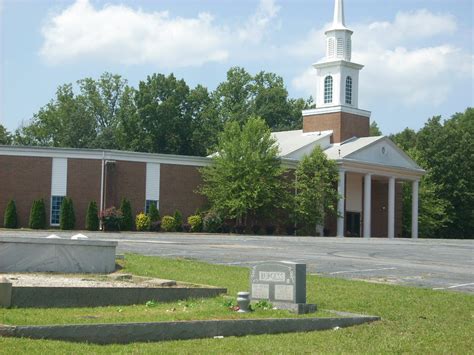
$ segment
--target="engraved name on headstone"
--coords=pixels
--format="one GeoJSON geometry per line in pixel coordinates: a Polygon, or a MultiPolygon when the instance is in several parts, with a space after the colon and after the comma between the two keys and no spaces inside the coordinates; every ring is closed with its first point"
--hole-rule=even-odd
{"type": "Polygon", "coordinates": [[[289,262],[265,262],[252,267],[250,280],[251,298],[254,300],[267,300],[273,302],[296,303],[306,303],[306,265],[289,262]]]}

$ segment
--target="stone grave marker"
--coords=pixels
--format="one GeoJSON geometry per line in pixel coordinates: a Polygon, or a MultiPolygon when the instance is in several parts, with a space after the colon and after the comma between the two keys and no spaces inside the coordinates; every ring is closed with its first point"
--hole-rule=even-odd
{"type": "Polygon", "coordinates": [[[266,262],[258,264],[251,269],[250,280],[251,300],[266,300],[272,303],[276,308],[289,310],[300,314],[314,312],[316,311],[316,305],[312,304],[306,304],[306,264],[301,264],[284,261],[280,262],[266,262]]]}

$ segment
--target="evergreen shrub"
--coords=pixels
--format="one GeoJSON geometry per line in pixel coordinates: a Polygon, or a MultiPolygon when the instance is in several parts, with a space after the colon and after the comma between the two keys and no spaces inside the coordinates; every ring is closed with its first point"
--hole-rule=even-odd
{"type": "Polygon", "coordinates": [[[45,204],[43,199],[34,200],[30,211],[29,226],[32,229],[44,229],[46,225],[46,213],[45,204]]]}
{"type": "Polygon", "coordinates": [[[97,205],[95,201],[91,201],[88,206],[86,217],[86,222],[85,229],[91,231],[95,231],[99,230],[99,223],[98,210],[97,205]]]}
{"type": "Polygon", "coordinates": [[[16,206],[14,200],[10,200],[7,205],[4,215],[4,227],[7,228],[17,228],[18,226],[18,219],[17,215],[16,206]]]}
{"type": "Polygon", "coordinates": [[[122,214],[122,217],[121,221],[120,230],[124,231],[128,231],[132,230],[134,226],[133,225],[134,223],[132,214],[132,210],[131,206],[130,201],[125,198],[123,198],[121,202],[120,210],[122,214]]]}
{"type": "Polygon", "coordinates": [[[200,232],[202,231],[203,223],[202,219],[200,215],[192,215],[187,218],[187,223],[188,223],[190,228],[190,232],[197,233],[195,232],[200,232]]]}
{"type": "Polygon", "coordinates": [[[150,229],[150,223],[151,225],[150,217],[144,213],[142,212],[136,216],[135,223],[137,231],[146,231],[150,229]]]}
{"type": "Polygon", "coordinates": [[[176,227],[175,218],[171,216],[164,216],[162,219],[161,224],[162,231],[169,232],[175,231],[175,225],[176,227]]]}
{"type": "Polygon", "coordinates": [[[148,215],[149,218],[151,223],[156,222],[160,220],[160,215],[158,210],[155,204],[153,203],[154,204],[150,204],[149,208],[148,215]]]}
{"type": "Polygon", "coordinates": [[[75,216],[72,199],[67,197],[65,197],[62,202],[61,204],[60,213],[60,229],[65,230],[73,230],[75,226],[75,216]]]}
{"type": "Polygon", "coordinates": [[[174,214],[174,216],[175,228],[174,226],[175,231],[180,232],[183,230],[183,219],[182,215],[180,211],[176,210],[174,214]]]}

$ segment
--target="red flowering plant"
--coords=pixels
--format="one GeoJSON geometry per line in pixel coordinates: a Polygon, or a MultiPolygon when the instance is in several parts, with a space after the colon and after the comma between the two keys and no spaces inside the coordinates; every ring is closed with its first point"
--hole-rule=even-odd
{"type": "Polygon", "coordinates": [[[105,231],[119,231],[120,229],[120,224],[123,217],[122,212],[114,207],[110,207],[110,208],[100,211],[100,219],[102,223],[103,229],[105,231]]]}

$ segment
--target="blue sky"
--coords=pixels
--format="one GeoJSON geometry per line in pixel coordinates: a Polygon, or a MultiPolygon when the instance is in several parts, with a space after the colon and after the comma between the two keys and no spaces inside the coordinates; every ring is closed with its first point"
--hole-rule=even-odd
{"type": "MultiPolygon", "coordinates": [[[[252,73],[262,70],[274,72],[282,76],[292,97],[314,96],[315,82],[312,64],[324,56],[324,28],[332,21],[333,0],[266,0],[254,1],[206,0],[177,0],[171,1],[131,0],[0,0],[1,69],[0,74],[0,122],[12,131],[29,119],[54,96],[57,86],[86,77],[96,78],[106,71],[122,75],[133,86],[153,73],[173,73],[191,85],[202,84],[211,89],[224,80],[226,72],[231,66],[242,66],[252,73]]],[[[346,25],[353,30],[353,61],[366,65],[361,74],[359,108],[372,111],[372,117],[386,135],[407,128],[419,129],[430,116],[441,114],[446,117],[474,105],[473,80],[473,7],[471,0],[345,0],[346,25]]]]}

